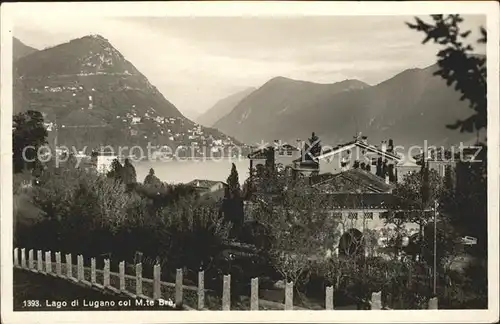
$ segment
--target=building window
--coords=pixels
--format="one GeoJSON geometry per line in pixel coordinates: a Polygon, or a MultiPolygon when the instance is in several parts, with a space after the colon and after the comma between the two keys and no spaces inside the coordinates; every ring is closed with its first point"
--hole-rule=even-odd
{"type": "Polygon", "coordinates": [[[289,150],[287,153],[288,156],[291,156],[292,154],[291,150],[290,152],[289,150]]]}
{"type": "Polygon", "coordinates": [[[358,213],[356,212],[349,212],[348,214],[348,218],[351,219],[357,219],[358,217],[358,213]]]}
{"type": "Polygon", "coordinates": [[[342,212],[332,212],[332,216],[336,218],[341,218],[342,216],[342,212]]]}
{"type": "Polygon", "coordinates": [[[367,219],[373,219],[373,212],[365,212],[364,214],[364,218],[367,219]]]}

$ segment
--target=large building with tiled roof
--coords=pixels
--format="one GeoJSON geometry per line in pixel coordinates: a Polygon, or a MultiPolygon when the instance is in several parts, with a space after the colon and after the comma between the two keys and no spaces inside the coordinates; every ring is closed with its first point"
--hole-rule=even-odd
{"type": "Polygon", "coordinates": [[[358,168],[354,168],[340,173],[323,175],[321,176],[322,180],[313,184],[313,186],[322,192],[329,193],[357,193],[361,192],[382,193],[390,193],[394,188],[394,184],[387,183],[381,178],[368,171],[358,168]]]}
{"type": "Polygon", "coordinates": [[[221,181],[217,181],[202,179],[195,179],[190,182],[187,185],[194,187],[197,190],[202,194],[223,191],[226,185],[225,183],[221,181]]]}

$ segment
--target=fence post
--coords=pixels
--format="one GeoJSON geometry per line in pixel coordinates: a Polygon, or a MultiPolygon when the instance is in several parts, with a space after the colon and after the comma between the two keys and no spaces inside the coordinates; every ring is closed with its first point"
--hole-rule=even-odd
{"type": "Polygon", "coordinates": [[[119,275],[120,287],[120,291],[124,291],[126,290],[125,285],[125,262],[123,261],[122,260],[119,264],[119,275]]]}
{"type": "Polygon", "coordinates": [[[66,268],[67,276],[70,280],[72,277],[72,257],[71,253],[67,254],[66,255],[66,268]]]}
{"type": "Polygon", "coordinates": [[[230,311],[230,303],[231,302],[230,297],[230,291],[231,275],[224,275],[223,280],[223,286],[222,305],[222,310],[230,311]]]}
{"type": "Polygon", "coordinates": [[[159,264],[155,264],[153,270],[153,299],[156,300],[160,299],[161,297],[161,287],[160,282],[161,272],[161,268],[159,264]]]}
{"type": "Polygon", "coordinates": [[[293,310],[293,282],[288,282],[287,280],[285,288],[285,310],[293,310]]]}
{"type": "Polygon", "coordinates": [[[55,253],[56,265],[56,275],[61,276],[62,274],[61,256],[61,252],[57,252],[55,253]]]}
{"type": "Polygon", "coordinates": [[[84,264],[83,255],[78,255],[77,258],[77,271],[78,281],[83,281],[84,279],[84,264]]]}
{"type": "Polygon", "coordinates": [[[325,306],[326,310],[334,310],[334,293],[333,286],[330,286],[326,287],[326,295],[325,306]]]}
{"type": "Polygon", "coordinates": [[[33,270],[34,268],[34,254],[33,249],[30,249],[28,253],[28,266],[30,270],[33,270]]]}
{"type": "Polygon", "coordinates": [[[178,308],[182,307],[183,301],[183,273],[182,268],[180,268],[176,270],[175,292],[175,304],[177,308],[178,308]]]}
{"type": "Polygon", "coordinates": [[[110,285],[110,261],[109,259],[105,259],[104,262],[104,269],[103,282],[103,286],[105,287],[109,287],[110,285]]]}
{"type": "Polygon", "coordinates": [[[259,286],[258,277],[251,279],[251,302],[250,309],[253,310],[259,310],[259,286]]]}
{"type": "Polygon", "coordinates": [[[91,284],[96,284],[97,280],[96,279],[96,260],[95,258],[91,258],[91,284]]]}
{"type": "Polygon", "coordinates": [[[136,263],[136,294],[137,296],[141,296],[143,294],[142,291],[142,263],[138,263],[137,265],[136,263]]]}
{"type": "Polygon", "coordinates": [[[434,298],[430,298],[428,304],[428,309],[433,309],[437,310],[438,308],[438,298],[436,297],[432,297],[434,298]]]}
{"type": "Polygon", "coordinates": [[[22,268],[26,268],[27,267],[26,264],[26,257],[25,248],[22,248],[21,251],[21,266],[22,268]]]}
{"type": "Polygon", "coordinates": [[[45,264],[46,272],[48,273],[52,273],[51,252],[52,251],[46,251],[45,254],[45,264]]]}
{"type": "Polygon", "coordinates": [[[372,292],[371,299],[371,310],[381,310],[382,308],[381,293],[382,295],[381,291],[377,292],[372,292]]]}
{"type": "Polygon", "coordinates": [[[19,254],[17,246],[15,249],[14,247],[14,267],[19,267],[19,254]]]}
{"type": "Polygon", "coordinates": [[[43,272],[43,265],[42,252],[41,250],[37,250],[37,269],[39,272],[43,272]]]}
{"type": "Polygon", "coordinates": [[[202,310],[204,307],[205,292],[204,287],[204,271],[199,271],[198,274],[198,291],[197,289],[198,297],[198,310],[202,310]]]}

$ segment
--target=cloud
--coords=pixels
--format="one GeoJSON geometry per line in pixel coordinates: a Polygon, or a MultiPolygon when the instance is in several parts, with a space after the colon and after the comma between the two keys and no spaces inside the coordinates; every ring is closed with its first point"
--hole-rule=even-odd
{"type": "MultiPolygon", "coordinates": [[[[92,33],[98,33],[105,37],[155,85],[165,96],[181,110],[200,112],[207,109],[220,99],[244,87],[259,86],[271,78],[279,75],[304,80],[327,83],[356,78],[371,84],[378,83],[408,68],[425,67],[435,62],[438,47],[433,44],[421,45],[423,35],[408,28],[404,23],[414,18],[399,16],[300,17],[288,18],[231,17],[119,18],[83,18],[76,16],[58,18],[41,14],[28,17],[19,16],[15,21],[14,34],[27,44],[39,48],[51,46],[92,33]]],[[[481,16],[470,16],[465,19],[466,27],[477,29],[486,19],[481,16]]],[[[469,38],[473,40],[478,37],[473,34],[469,38]]]]}

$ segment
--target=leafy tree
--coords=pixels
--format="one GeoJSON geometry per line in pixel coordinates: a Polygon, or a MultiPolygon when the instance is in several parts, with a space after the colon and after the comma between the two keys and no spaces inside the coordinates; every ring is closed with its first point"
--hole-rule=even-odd
{"type": "MultiPolygon", "coordinates": [[[[474,47],[465,41],[472,31],[464,29],[460,26],[464,19],[459,15],[431,15],[432,22],[425,22],[419,18],[415,18],[415,23],[407,23],[410,28],[425,33],[424,44],[431,40],[444,46],[437,54],[439,70],[434,73],[446,80],[448,85],[452,86],[462,94],[461,100],[468,101],[470,107],[474,112],[470,117],[447,126],[452,129],[458,129],[462,132],[478,132],[487,128],[487,98],[486,57],[474,54],[474,47]]],[[[456,191],[454,199],[447,202],[455,201],[454,208],[448,202],[446,211],[453,215],[452,222],[465,233],[475,235],[483,248],[478,247],[478,251],[486,252],[487,240],[487,190],[486,182],[487,174],[487,163],[486,144],[478,144],[482,149],[475,162],[458,161],[456,169],[456,191]]],[[[487,40],[487,33],[485,27],[480,27],[481,38],[477,40],[477,44],[485,44],[487,40]]]]}
{"type": "Polygon", "coordinates": [[[85,171],[84,169],[63,166],[56,169],[50,169],[43,174],[39,185],[35,187],[32,193],[33,203],[41,210],[44,220],[36,226],[39,231],[30,238],[32,244],[43,246],[51,245],[50,248],[64,248],[68,250],[72,249],[79,252],[85,250],[91,253],[96,253],[102,249],[106,249],[106,246],[98,246],[103,233],[116,233],[123,223],[126,217],[129,198],[121,184],[101,175],[85,171]]]}
{"type": "Polygon", "coordinates": [[[400,201],[400,208],[407,211],[389,211],[385,220],[386,224],[390,224],[394,226],[395,230],[395,235],[394,240],[390,241],[389,245],[394,248],[395,255],[399,255],[400,250],[404,250],[410,253],[415,257],[424,253],[425,246],[425,242],[422,240],[424,236],[424,229],[428,223],[433,220],[433,212],[429,211],[434,207],[434,202],[440,200],[442,193],[442,180],[437,171],[429,169],[426,162],[419,172],[413,172],[405,175],[402,181],[396,184],[394,193],[400,201]],[[410,248],[403,248],[401,239],[409,235],[405,224],[409,222],[419,224],[419,234],[409,242],[410,248]]]}
{"type": "Polygon", "coordinates": [[[13,118],[13,167],[15,173],[21,172],[25,169],[31,170],[41,162],[37,158],[37,152],[38,148],[47,143],[46,139],[48,134],[44,124],[43,116],[40,112],[31,110],[17,114],[13,118]],[[25,158],[23,158],[23,150],[25,150],[25,158]],[[25,149],[30,146],[34,149],[25,149]],[[28,162],[28,160],[33,160],[33,162],[28,162]]]}
{"type": "MultiPolygon", "coordinates": [[[[439,70],[434,73],[438,75],[446,80],[448,85],[452,86],[462,94],[461,100],[467,100],[475,113],[465,120],[458,120],[454,125],[447,125],[452,129],[460,129],[460,131],[473,132],[480,130],[487,127],[486,64],[486,58],[478,55],[474,55],[474,48],[471,44],[466,44],[466,40],[472,31],[461,29],[460,23],[463,23],[463,18],[457,14],[444,16],[441,14],[431,16],[432,22],[428,23],[419,18],[415,17],[415,23],[406,23],[410,28],[424,33],[425,37],[422,43],[424,44],[431,40],[445,47],[437,53],[439,70]]],[[[481,37],[477,42],[485,44],[487,39],[487,33],[485,27],[480,28],[481,37]]]]}
{"type": "Polygon", "coordinates": [[[472,236],[478,238],[478,243],[474,251],[480,256],[485,257],[487,250],[487,238],[488,234],[487,219],[488,214],[487,210],[488,206],[487,193],[487,149],[485,145],[479,145],[482,149],[477,158],[477,162],[458,161],[455,170],[455,188],[450,197],[442,207],[442,213],[449,214],[451,218],[451,222],[456,228],[460,232],[464,235],[472,236]]]}
{"type": "Polygon", "coordinates": [[[202,205],[201,202],[194,197],[185,197],[172,204],[163,208],[156,224],[154,233],[159,237],[158,253],[169,260],[170,266],[174,269],[177,267],[187,267],[196,273],[200,268],[212,273],[212,263],[221,251],[224,241],[228,239],[231,225],[224,222],[217,210],[217,206],[213,205],[202,205]]]}
{"type": "Polygon", "coordinates": [[[325,212],[324,207],[327,201],[325,196],[319,194],[311,188],[306,188],[294,185],[284,173],[277,172],[268,181],[265,187],[255,193],[252,200],[253,208],[249,217],[254,219],[257,223],[262,225],[269,236],[267,241],[270,245],[268,253],[270,260],[277,272],[281,274],[283,279],[294,282],[296,288],[307,281],[307,274],[311,258],[319,255],[323,257],[328,247],[333,245],[336,226],[335,221],[325,212]]]}

